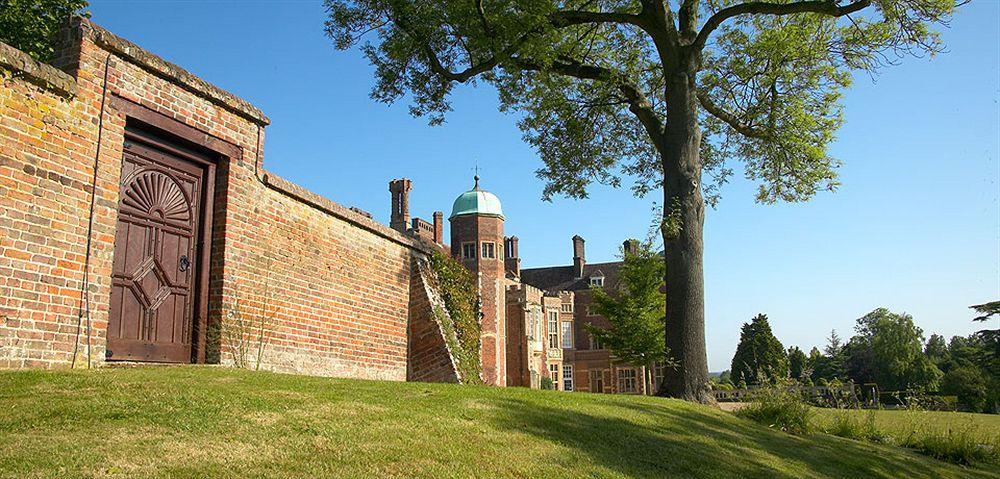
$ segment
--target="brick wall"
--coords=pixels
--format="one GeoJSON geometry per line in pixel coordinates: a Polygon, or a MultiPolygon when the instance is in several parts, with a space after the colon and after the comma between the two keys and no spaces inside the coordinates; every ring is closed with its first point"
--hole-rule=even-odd
{"type": "MultiPolygon", "coordinates": [[[[0,367],[62,367],[87,365],[88,343],[91,363],[97,367],[104,362],[125,128],[132,111],[142,111],[178,132],[194,132],[200,145],[220,153],[216,176],[207,322],[227,328],[234,312],[268,318],[266,349],[260,360],[262,368],[314,374],[402,380],[406,377],[411,260],[423,248],[410,238],[265,172],[259,153],[268,119],[253,106],[85,20],[75,19],[65,31],[57,68],[34,62],[7,45],[0,45],[0,341],[0,367]]],[[[222,362],[231,362],[231,344],[221,339],[222,362]]]]}

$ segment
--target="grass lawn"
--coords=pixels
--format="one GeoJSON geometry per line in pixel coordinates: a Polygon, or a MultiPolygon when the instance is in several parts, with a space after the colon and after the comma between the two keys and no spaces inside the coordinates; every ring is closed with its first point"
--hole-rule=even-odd
{"type": "Polygon", "coordinates": [[[820,434],[804,437],[791,436],[710,408],[667,399],[429,384],[344,380],[250,372],[210,367],[177,367],[79,371],[0,371],[0,477],[138,477],[569,477],[792,477],[796,478],[857,477],[1000,477],[996,472],[955,466],[894,447],[863,443],[820,434]]]}
{"type": "MultiPolygon", "coordinates": [[[[1000,415],[957,412],[889,410],[875,410],[875,423],[879,430],[896,437],[914,433],[940,433],[969,431],[974,437],[986,439],[1000,437],[1000,415]]],[[[813,422],[821,427],[829,426],[839,414],[850,414],[864,417],[870,411],[828,409],[824,408],[815,408],[816,415],[813,422]]]]}

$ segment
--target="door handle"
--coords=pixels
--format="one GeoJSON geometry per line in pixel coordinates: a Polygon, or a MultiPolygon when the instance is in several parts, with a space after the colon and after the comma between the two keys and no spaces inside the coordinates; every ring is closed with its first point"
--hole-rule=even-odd
{"type": "Polygon", "coordinates": [[[190,261],[187,255],[182,255],[179,259],[179,267],[180,271],[184,272],[188,270],[190,266],[190,261]]]}

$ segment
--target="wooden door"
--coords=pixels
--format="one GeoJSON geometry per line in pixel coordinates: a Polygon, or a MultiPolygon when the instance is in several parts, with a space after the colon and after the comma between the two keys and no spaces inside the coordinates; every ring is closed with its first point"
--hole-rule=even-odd
{"type": "Polygon", "coordinates": [[[206,167],[188,158],[184,149],[161,146],[141,141],[141,137],[130,135],[126,137],[123,157],[118,221],[115,243],[106,359],[163,362],[190,362],[192,349],[192,327],[201,279],[207,275],[199,274],[199,242],[203,227],[203,196],[205,188],[206,167]]]}

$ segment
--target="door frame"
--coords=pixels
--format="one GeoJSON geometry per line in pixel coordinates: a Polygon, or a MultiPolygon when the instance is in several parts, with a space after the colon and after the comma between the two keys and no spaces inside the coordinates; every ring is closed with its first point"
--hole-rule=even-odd
{"type": "Polygon", "coordinates": [[[123,137],[123,151],[125,141],[135,141],[156,147],[204,168],[206,173],[203,177],[201,219],[196,236],[199,259],[197,264],[193,288],[194,301],[192,324],[192,355],[190,363],[206,363],[209,294],[212,263],[213,229],[216,205],[216,169],[218,165],[241,157],[243,149],[229,142],[216,137],[118,95],[112,95],[110,105],[125,117],[123,137]],[[204,156],[190,153],[182,149],[188,145],[203,152],[204,156]],[[144,135],[135,131],[149,132],[144,135]]]}

